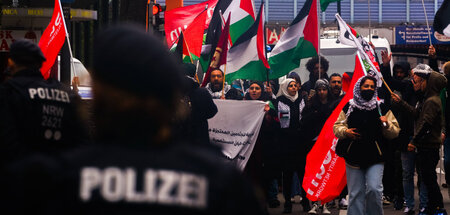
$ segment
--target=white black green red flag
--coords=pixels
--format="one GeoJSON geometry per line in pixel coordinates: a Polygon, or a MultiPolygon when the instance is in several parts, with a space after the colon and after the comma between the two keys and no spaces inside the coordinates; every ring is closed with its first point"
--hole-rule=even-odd
{"type": "Polygon", "coordinates": [[[377,80],[377,84],[380,88],[382,84],[381,78],[382,80],[382,75],[380,71],[380,68],[376,60],[375,55],[375,51],[363,37],[359,34],[352,28],[341,18],[339,14],[335,14],[339,25],[340,32],[339,39],[342,44],[348,45],[356,48],[361,55],[365,69],[369,75],[374,76],[377,80]]]}
{"type": "Polygon", "coordinates": [[[220,14],[221,12],[223,14],[225,21],[231,13],[230,28],[230,36],[233,43],[245,32],[252,26],[255,21],[255,15],[253,1],[251,0],[219,0],[214,10],[210,25],[207,32],[205,46],[205,50],[210,50],[203,54],[200,62],[204,71],[207,69],[210,64],[211,59],[222,31],[222,18],[220,14]]]}
{"type": "Polygon", "coordinates": [[[264,4],[262,4],[256,20],[253,25],[234,42],[227,55],[227,59],[225,75],[225,79],[228,83],[236,79],[244,79],[264,81],[267,80],[267,74],[266,72],[269,65],[265,56],[265,49],[264,26],[264,4]]]}
{"type": "Polygon", "coordinates": [[[60,1],[59,0],[55,0],[54,8],[52,18],[49,24],[42,35],[38,45],[43,53],[46,59],[41,68],[41,72],[44,78],[48,79],[50,75],[50,70],[54,63],[58,55],[58,54],[64,43],[65,39],[67,33],[60,1]]]}
{"type": "Polygon", "coordinates": [[[435,17],[433,25],[434,30],[446,36],[450,37],[450,0],[444,0],[444,1],[439,9],[435,15],[435,17]]]}
{"type": "Polygon", "coordinates": [[[204,26],[206,21],[207,15],[207,10],[204,10],[203,12],[199,14],[189,26],[183,32],[185,41],[183,47],[183,53],[187,53],[185,54],[191,59],[188,59],[187,63],[191,63],[194,60],[198,60],[200,57],[202,47],[204,30],[204,26]]]}
{"type": "Polygon", "coordinates": [[[317,56],[319,44],[318,27],[318,19],[317,0],[307,0],[299,13],[277,43],[271,53],[269,60],[271,71],[269,75],[269,79],[275,79],[287,74],[295,68],[299,67],[301,59],[310,57],[317,56]]]}

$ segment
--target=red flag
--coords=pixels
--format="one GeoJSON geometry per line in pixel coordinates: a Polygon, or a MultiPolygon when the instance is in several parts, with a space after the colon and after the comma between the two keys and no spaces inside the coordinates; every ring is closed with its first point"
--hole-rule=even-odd
{"type": "Polygon", "coordinates": [[[356,56],[355,68],[350,87],[347,93],[327,120],[315,144],[307,157],[304,179],[302,184],[307,194],[308,199],[315,201],[320,201],[323,203],[329,202],[339,195],[346,184],[345,163],[344,159],[335,154],[335,149],[338,138],[333,134],[333,126],[343,108],[353,96],[353,88],[359,78],[365,75],[358,56],[356,56]]]}
{"type": "Polygon", "coordinates": [[[201,51],[202,47],[204,29],[204,25],[206,21],[207,15],[207,10],[204,10],[203,12],[199,14],[183,33],[186,47],[182,49],[186,48],[189,53],[188,54],[192,60],[196,60],[200,58],[201,51]]]}
{"type": "Polygon", "coordinates": [[[213,12],[218,1],[219,0],[209,0],[204,2],[184,7],[178,8],[165,12],[164,17],[164,21],[165,21],[164,25],[167,44],[169,47],[176,42],[179,35],[180,35],[181,31],[187,28],[201,12],[205,10],[206,5],[208,5],[206,23],[205,21],[204,29],[207,29],[211,20],[213,12]]]}
{"type": "Polygon", "coordinates": [[[46,59],[41,68],[41,72],[44,78],[48,79],[50,72],[51,67],[52,67],[59,52],[64,43],[66,34],[66,29],[65,24],[63,19],[64,19],[61,6],[59,0],[55,0],[54,10],[53,13],[52,18],[49,24],[45,30],[39,42],[39,46],[44,55],[46,59]]]}
{"type": "Polygon", "coordinates": [[[260,21],[257,32],[257,42],[258,56],[259,58],[263,63],[266,68],[270,68],[265,54],[266,44],[264,33],[265,22],[264,9],[264,4],[261,4],[260,12],[259,17],[260,15],[260,21]]]}
{"type": "Polygon", "coordinates": [[[215,52],[211,61],[211,63],[206,73],[201,86],[205,87],[209,81],[210,77],[210,72],[211,74],[212,69],[218,68],[222,65],[226,63],[228,49],[229,33],[230,23],[230,19],[231,15],[229,15],[226,23],[223,29],[217,45],[216,48],[215,52]]]}

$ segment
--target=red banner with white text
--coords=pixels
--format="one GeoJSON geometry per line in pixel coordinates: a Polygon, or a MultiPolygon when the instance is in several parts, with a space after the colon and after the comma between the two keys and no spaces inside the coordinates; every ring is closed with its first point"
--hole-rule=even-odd
{"type": "Polygon", "coordinates": [[[302,185],[307,194],[307,198],[313,201],[321,201],[321,203],[329,202],[338,196],[346,185],[345,162],[343,158],[339,157],[335,152],[335,150],[338,139],[333,132],[333,126],[343,108],[353,96],[353,88],[355,84],[360,77],[364,76],[364,72],[358,56],[356,56],[355,69],[349,89],[346,94],[327,120],[314,146],[308,155],[305,169],[305,173],[302,185]]]}
{"type": "Polygon", "coordinates": [[[207,29],[211,20],[213,13],[215,7],[218,1],[219,0],[209,0],[204,2],[197,4],[184,7],[178,8],[165,12],[164,17],[164,25],[167,44],[170,47],[176,42],[182,30],[185,30],[193,21],[199,14],[205,10],[206,6],[208,6],[207,12],[207,16],[205,25],[205,29],[207,29]]]}
{"type": "Polygon", "coordinates": [[[39,42],[39,46],[44,55],[46,59],[41,68],[41,72],[44,78],[47,80],[50,74],[50,70],[53,65],[58,54],[65,41],[66,31],[62,9],[59,0],[55,0],[54,10],[53,13],[52,18],[49,24],[45,30],[39,42]]]}

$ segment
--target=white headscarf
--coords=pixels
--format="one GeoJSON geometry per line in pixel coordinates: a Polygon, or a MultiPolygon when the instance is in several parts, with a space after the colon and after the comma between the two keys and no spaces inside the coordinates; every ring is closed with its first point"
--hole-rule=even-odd
{"type": "Polygon", "coordinates": [[[283,96],[282,95],[289,99],[289,100],[293,102],[297,100],[298,96],[298,90],[295,95],[296,96],[292,96],[289,94],[287,89],[289,84],[292,82],[297,82],[294,79],[288,78],[284,80],[280,85],[279,92],[278,90],[277,97],[283,96]]]}
{"type": "Polygon", "coordinates": [[[354,87],[353,92],[353,97],[349,102],[349,108],[346,114],[347,116],[348,117],[355,107],[361,110],[367,110],[369,111],[375,109],[379,104],[384,102],[384,100],[380,99],[380,101],[377,101],[378,96],[377,89],[377,85],[375,84],[374,94],[371,100],[368,101],[363,99],[361,96],[361,84],[362,79],[367,76],[362,76],[357,82],[354,87]]]}

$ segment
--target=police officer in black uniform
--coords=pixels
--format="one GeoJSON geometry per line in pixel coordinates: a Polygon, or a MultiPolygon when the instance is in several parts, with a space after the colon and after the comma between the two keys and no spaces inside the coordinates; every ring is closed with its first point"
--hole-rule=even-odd
{"type": "Polygon", "coordinates": [[[178,66],[169,55],[166,47],[153,36],[135,28],[127,27],[117,27],[104,31],[95,42],[93,81],[94,103],[94,114],[96,125],[96,144],[85,146],[56,158],[41,156],[35,156],[9,166],[6,173],[7,182],[0,183],[7,186],[7,195],[0,205],[7,207],[7,211],[52,214],[229,214],[262,214],[261,210],[251,188],[238,170],[219,161],[217,155],[199,145],[174,141],[172,130],[173,118],[185,112],[179,110],[183,80],[178,66]]]}
{"type": "Polygon", "coordinates": [[[64,85],[52,78],[45,81],[39,70],[45,58],[39,47],[30,41],[26,40],[18,40],[11,45],[8,62],[8,69],[12,77],[0,86],[0,165],[11,161],[34,152],[44,152],[53,153],[82,143],[87,140],[86,132],[78,115],[80,99],[78,95],[71,91],[69,87],[64,85]]]}

